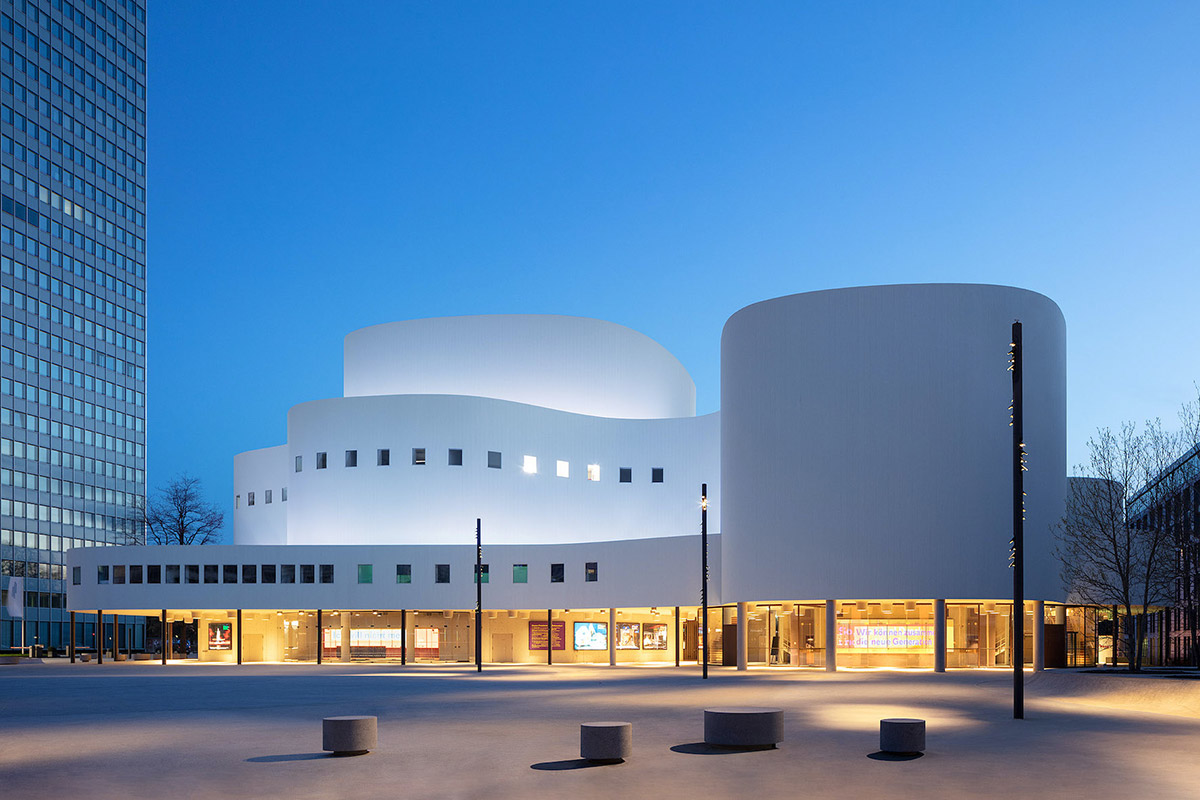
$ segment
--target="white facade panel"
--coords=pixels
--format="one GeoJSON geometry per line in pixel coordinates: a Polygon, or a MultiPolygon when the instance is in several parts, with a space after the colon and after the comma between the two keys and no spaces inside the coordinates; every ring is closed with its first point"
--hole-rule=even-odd
{"type": "Polygon", "coordinates": [[[235,541],[240,544],[266,545],[287,543],[287,472],[289,448],[285,445],[238,453],[234,459],[234,477],[235,495],[234,523],[235,541]]]}
{"type": "Polygon", "coordinates": [[[993,598],[1010,596],[1012,575],[1006,565],[1011,531],[1011,429],[1007,421],[1012,378],[1006,368],[1012,320],[1023,322],[1025,423],[1027,448],[1026,597],[1062,598],[1049,528],[1062,517],[1065,487],[1065,324],[1057,305],[1042,295],[1014,288],[977,285],[912,285],[868,287],[793,295],[748,306],[729,319],[722,336],[722,472],[723,596],[729,600],[784,600],[794,598],[993,598]]]}

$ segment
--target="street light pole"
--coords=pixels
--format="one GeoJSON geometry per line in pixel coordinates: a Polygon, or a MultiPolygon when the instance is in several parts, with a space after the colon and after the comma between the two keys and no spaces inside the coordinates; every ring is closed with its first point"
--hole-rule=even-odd
{"type": "Polygon", "coordinates": [[[1023,475],[1026,470],[1025,445],[1023,440],[1022,351],[1022,326],[1018,320],[1012,323],[1009,370],[1012,374],[1012,389],[1011,426],[1013,430],[1012,447],[1012,473],[1013,479],[1012,514],[1011,566],[1013,570],[1013,607],[1014,629],[1013,668],[1013,719],[1024,719],[1024,635],[1025,627],[1023,565],[1023,540],[1024,504],[1023,475]]]}
{"type": "Polygon", "coordinates": [[[702,584],[701,599],[702,609],[700,621],[700,626],[702,637],[702,679],[708,679],[708,654],[709,644],[707,620],[708,612],[708,549],[707,526],[707,484],[704,483],[701,490],[701,529],[702,551],[702,584]]]}
{"type": "Polygon", "coordinates": [[[476,535],[476,584],[477,592],[475,614],[475,657],[477,672],[482,672],[482,659],[481,655],[482,635],[482,558],[481,531],[481,519],[477,518],[476,535]]]}

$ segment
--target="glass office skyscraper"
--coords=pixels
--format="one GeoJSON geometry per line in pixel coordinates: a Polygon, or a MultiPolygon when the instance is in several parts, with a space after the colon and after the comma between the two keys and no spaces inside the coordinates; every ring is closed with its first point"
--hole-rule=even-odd
{"type": "MultiPolygon", "coordinates": [[[[63,555],[68,548],[123,543],[136,533],[137,508],[145,494],[145,288],[146,112],[145,9],[131,0],[1,0],[0,73],[2,195],[0,373],[0,587],[8,590],[10,576],[24,576],[25,642],[59,649],[69,640],[63,555]]],[[[21,643],[20,621],[0,610],[0,650],[21,643]]],[[[140,647],[141,619],[130,617],[120,636],[140,647]]],[[[94,620],[79,616],[77,631],[91,645],[94,620]]]]}

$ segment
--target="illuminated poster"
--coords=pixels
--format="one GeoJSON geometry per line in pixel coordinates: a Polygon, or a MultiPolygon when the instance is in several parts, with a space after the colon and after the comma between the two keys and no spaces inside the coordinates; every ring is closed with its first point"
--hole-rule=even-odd
{"type": "Polygon", "coordinates": [[[608,646],[608,638],[607,623],[597,622],[574,622],[573,648],[578,651],[595,650],[606,650],[608,646]]]}
{"type": "Polygon", "coordinates": [[[841,621],[837,625],[837,646],[841,649],[900,650],[928,649],[933,646],[933,624],[929,622],[914,621],[910,622],[904,621],[887,622],[862,620],[841,621]]]}
{"type": "Polygon", "coordinates": [[[664,623],[646,623],[642,625],[642,648],[648,650],[667,650],[667,625],[664,623]]]}
{"type": "MultiPolygon", "coordinates": [[[[528,650],[533,651],[545,651],[547,647],[547,622],[529,621],[528,626],[528,650]]],[[[553,650],[566,650],[566,621],[553,621],[553,650]]]]}
{"type": "Polygon", "coordinates": [[[616,628],[616,650],[633,650],[640,649],[641,645],[640,640],[640,623],[617,623],[616,628]]]}
{"type": "Polygon", "coordinates": [[[225,651],[232,650],[232,624],[228,622],[210,622],[208,628],[208,649],[214,651],[225,651]]]}

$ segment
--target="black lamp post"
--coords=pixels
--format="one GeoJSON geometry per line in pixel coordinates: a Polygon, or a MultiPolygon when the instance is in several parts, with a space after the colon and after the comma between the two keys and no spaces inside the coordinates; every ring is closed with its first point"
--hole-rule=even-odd
{"type": "Polygon", "coordinates": [[[475,625],[475,657],[477,672],[482,672],[482,666],[481,650],[482,642],[482,561],[481,528],[481,519],[477,518],[476,535],[476,566],[475,570],[477,591],[476,592],[475,625]]]}
{"type": "Polygon", "coordinates": [[[1022,327],[1020,321],[1014,321],[1012,325],[1009,369],[1012,374],[1012,404],[1011,408],[1013,493],[1012,498],[1012,521],[1013,533],[1011,542],[1010,563],[1013,570],[1013,616],[1014,620],[1013,677],[1013,719],[1024,719],[1024,635],[1025,627],[1023,571],[1023,538],[1024,506],[1023,474],[1026,470],[1025,445],[1023,438],[1022,358],[1022,327]]]}
{"type": "Polygon", "coordinates": [[[708,647],[709,643],[707,623],[708,607],[708,550],[707,527],[707,484],[702,484],[701,495],[701,530],[702,552],[702,582],[701,601],[702,609],[700,623],[702,639],[702,679],[708,679],[708,647]]]}

